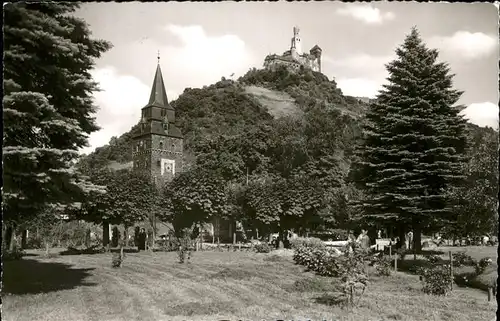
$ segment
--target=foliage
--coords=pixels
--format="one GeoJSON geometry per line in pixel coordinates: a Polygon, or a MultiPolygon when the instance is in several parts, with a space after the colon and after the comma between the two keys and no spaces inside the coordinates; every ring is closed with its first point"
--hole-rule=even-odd
{"type": "Polygon", "coordinates": [[[149,220],[151,213],[160,211],[161,198],[154,185],[149,178],[139,173],[125,169],[116,171],[105,169],[97,170],[89,172],[90,179],[95,183],[106,187],[107,193],[103,195],[101,194],[91,193],[82,205],[81,211],[75,213],[75,217],[81,219],[91,222],[100,223],[105,220],[111,224],[123,224],[127,227],[131,226],[139,221],[149,220]]]}
{"type": "Polygon", "coordinates": [[[468,162],[464,168],[466,175],[466,179],[464,184],[454,187],[450,192],[456,208],[458,218],[456,224],[445,227],[445,232],[452,237],[460,238],[469,236],[476,237],[481,237],[485,235],[498,235],[498,215],[497,208],[499,179],[498,174],[498,132],[490,128],[481,128],[475,125],[470,124],[468,127],[469,131],[469,146],[467,153],[468,162]]]}
{"type": "Polygon", "coordinates": [[[424,284],[423,289],[424,293],[435,295],[447,295],[451,291],[450,282],[450,268],[448,264],[441,265],[435,265],[429,268],[425,268],[421,270],[421,275],[423,278],[424,284]]]}
{"type": "Polygon", "coordinates": [[[452,88],[452,76],[446,63],[437,62],[438,50],[428,49],[422,41],[417,30],[414,27],[402,45],[396,50],[397,58],[386,66],[389,73],[388,83],[380,92],[367,114],[364,129],[364,142],[359,147],[355,179],[366,195],[359,205],[365,217],[374,220],[388,220],[413,227],[417,251],[421,250],[421,227],[442,226],[445,222],[456,221],[456,217],[448,190],[463,179],[464,154],[466,146],[466,121],[459,113],[460,109],[455,106],[462,93],[452,88]]]}
{"type": "Polygon", "coordinates": [[[272,247],[270,246],[266,243],[258,243],[256,244],[255,244],[254,248],[257,253],[268,253],[272,251],[272,247]]]}
{"type": "Polygon", "coordinates": [[[382,256],[378,256],[375,258],[373,266],[374,266],[376,270],[378,275],[383,276],[390,276],[392,272],[392,259],[386,256],[380,255],[382,256]]]}
{"type": "Polygon", "coordinates": [[[482,274],[486,269],[486,268],[492,264],[492,259],[488,257],[484,258],[482,258],[476,265],[475,269],[476,273],[476,275],[482,274]]]}
{"type": "Polygon", "coordinates": [[[465,251],[459,251],[461,252],[456,252],[452,254],[453,261],[453,265],[457,267],[466,266],[472,266],[476,265],[476,263],[474,259],[469,255],[467,255],[465,251]]]}
{"type": "Polygon", "coordinates": [[[186,228],[203,223],[207,222],[217,215],[223,216],[228,214],[230,210],[230,205],[228,199],[227,187],[223,179],[219,176],[210,171],[198,167],[194,167],[187,171],[183,172],[177,176],[168,184],[164,190],[164,196],[166,212],[162,220],[171,222],[176,233],[186,228]]]}
{"type": "Polygon", "coordinates": [[[19,260],[27,253],[21,249],[15,246],[13,250],[10,250],[2,246],[2,261],[10,261],[19,260]]]}
{"type": "Polygon", "coordinates": [[[79,148],[86,146],[88,134],[99,129],[92,114],[96,111],[91,94],[98,89],[90,74],[96,60],[112,46],[108,42],[91,38],[90,30],[84,21],[71,15],[79,6],[75,3],[11,3],[4,7],[4,82],[3,115],[4,125],[3,148],[3,219],[7,222],[23,222],[42,212],[46,204],[69,204],[80,201],[87,192],[100,188],[88,183],[74,167],[79,148]]]}
{"type": "Polygon", "coordinates": [[[368,278],[365,269],[364,259],[366,254],[362,251],[354,249],[352,252],[346,251],[343,262],[342,260],[343,269],[343,273],[341,276],[342,288],[346,301],[347,305],[352,307],[358,304],[365,291],[368,282],[368,278]]]}
{"type": "Polygon", "coordinates": [[[123,258],[123,254],[120,250],[120,252],[112,254],[112,267],[114,268],[118,268],[122,266],[123,261],[124,257],[123,258]]]}
{"type": "Polygon", "coordinates": [[[290,241],[290,242],[292,249],[295,249],[303,247],[325,249],[326,247],[322,240],[321,240],[317,238],[310,237],[306,238],[302,237],[298,237],[291,240],[290,241]]]}
{"type": "Polygon", "coordinates": [[[191,253],[194,247],[192,234],[191,233],[190,229],[186,228],[181,229],[181,233],[178,237],[178,242],[179,246],[177,250],[178,257],[179,259],[179,263],[190,263],[191,255],[191,253]]]}
{"type": "Polygon", "coordinates": [[[432,254],[428,255],[426,255],[426,259],[433,265],[435,265],[439,264],[443,262],[442,258],[438,255],[432,254]]]}

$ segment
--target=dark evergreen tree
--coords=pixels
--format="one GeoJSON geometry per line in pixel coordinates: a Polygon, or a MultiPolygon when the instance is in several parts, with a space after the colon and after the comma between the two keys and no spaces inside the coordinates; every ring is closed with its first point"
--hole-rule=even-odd
{"type": "Polygon", "coordinates": [[[439,51],[425,47],[416,28],[413,28],[402,45],[396,50],[397,58],[386,66],[389,73],[388,82],[380,92],[367,114],[367,123],[365,127],[365,140],[359,151],[358,183],[365,190],[366,196],[361,205],[363,218],[370,220],[388,220],[393,223],[398,223],[401,237],[408,228],[413,228],[415,245],[418,251],[421,247],[421,228],[425,226],[439,226],[456,220],[455,214],[451,206],[449,188],[460,182],[463,177],[464,151],[466,146],[465,121],[459,114],[460,108],[455,105],[463,93],[452,88],[452,75],[447,64],[437,61],[439,51]]]}
{"type": "Polygon", "coordinates": [[[112,46],[107,42],[90,38],[91,33],[84,21],[71,15],[79,5],[74,3],[48,3],[12,3],[4,6],[4,111],[3,169],[4,173],[3,208],[4,220],[10,223],[22,221],[40,213],[47,204],[71,203],[79,199],[92,185],[86,184],[81,175],[74,170],[74,163],[78,156],[78,149],[86,145],[89,134],[99,129],[92,114],[97,110],[93,103],[92,92],[97,90],[97,85],[92,79],[90,73],[96,59],[112,46]]]}

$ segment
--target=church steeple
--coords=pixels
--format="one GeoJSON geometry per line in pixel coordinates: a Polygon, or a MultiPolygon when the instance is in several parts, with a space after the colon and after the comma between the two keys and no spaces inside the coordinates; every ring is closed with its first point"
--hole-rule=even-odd
{"type": "Polygon", "coordinates": [[[164,83],[160,66],[159,61],[159,55],[158,58],[158,63],[155,75],[148,105],[149,106],[154,106],[167,108],[169,105],[167,96],[164,83]]]}

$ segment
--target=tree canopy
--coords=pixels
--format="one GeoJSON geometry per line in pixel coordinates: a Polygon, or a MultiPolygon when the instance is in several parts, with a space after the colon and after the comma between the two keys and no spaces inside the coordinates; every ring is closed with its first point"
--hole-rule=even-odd
{"type": "Polygon", "coordinates": [[[96,131],[98,127],[92,114],[97,110],[93,103],[92,92],[98,89],[90,74],[95,60],[112,46],[107,41],[91,39],[91,33],[84,21],[71,15],[79,5],[72,3],[12,3],[4,6],[4,96],[3,100],[4,134],[3,157],[4,183],[3,200],[4,220],[12,222],[27,219],[40,211],[48,203],[68,203],[77,201],[92,188],[92,184],[87,184],[75,168],[74,163],[78,156],[78,149],[86,145],[88,134],[96,131]]]}
{"type": "Polygon", "coordinates": [[[358,168],[360,172],[358,179],[359,186],[365,190],[366,194],[362,204],[364,215],[373,219],[391,220],[413,226],[415,230],[415,242],[420,246],[420,228],[423,224],[455,221],[456,217],[450,202],[449,188],[465,177],[462,168],[465,160],[464,155],[466,143],[465,121],[459,114],[460,109],[455,106],[462,93],[452,88],[452,75],[447,63],[437,62],[438,50],[428,49],[421,39],[417,29],[413,28],[401,46],[396,50],[397,58],[388,64],[389,82],[379,94],[367,113],[367,121],[364,128],[364,143],[360,146],[358,168]]]}

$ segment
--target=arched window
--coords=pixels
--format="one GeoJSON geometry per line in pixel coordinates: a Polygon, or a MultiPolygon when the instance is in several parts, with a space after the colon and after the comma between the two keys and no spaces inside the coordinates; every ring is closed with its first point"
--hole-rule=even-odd
{"type": "Polygon", "coordinates": [[[136,152],[140,151],[139,150],[139,144],[137,144],[136,148],[136,152]]]}

